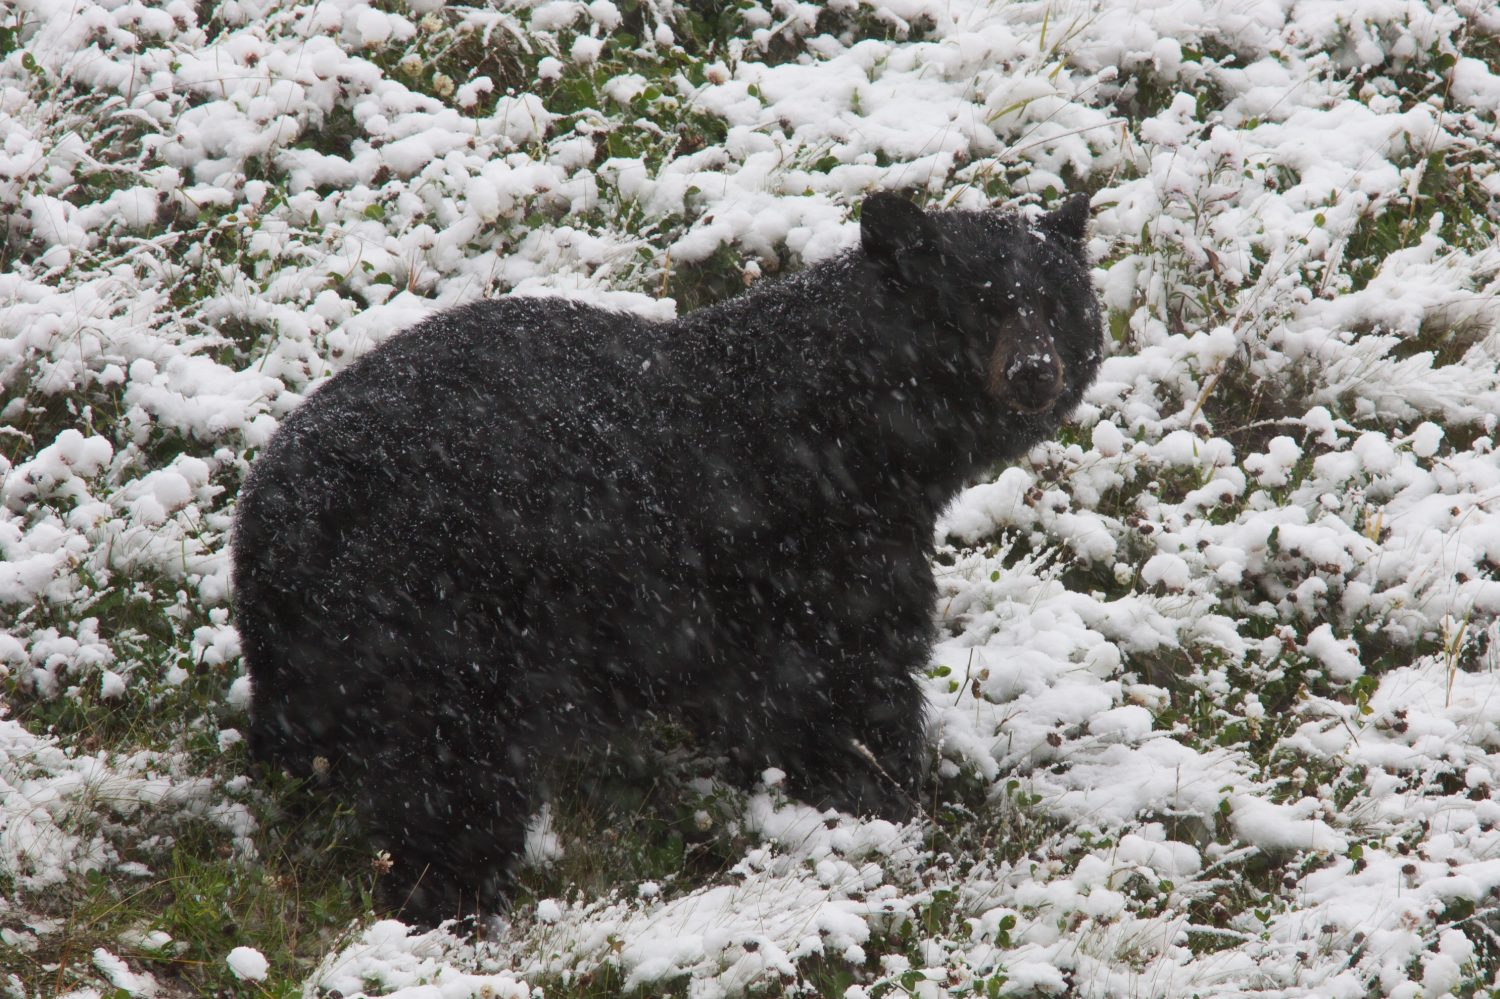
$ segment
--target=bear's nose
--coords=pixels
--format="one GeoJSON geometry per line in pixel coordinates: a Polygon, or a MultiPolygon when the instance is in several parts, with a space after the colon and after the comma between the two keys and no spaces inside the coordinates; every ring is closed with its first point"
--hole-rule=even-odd
{"type": "Polygon", "coordinates": [[[1007,368],[1005,375],[1007,390],[1003,399],[1015,410],[1025,413],[1041,412],[1053,405],[1062,392],[1063,378],[1060,360],[1054,351],[1034,351],[1015,358],[1007,368]]]}
{"type": "Polygon", "coordinates": [[[1062,363],[1056,347],[1052,328],[1044,315],[1034,308],[1022,307],[1003,319],[998,328],[987,375],[986,387],[992,398],[1016,412],[1035,413],[1052,407],[1063,392],[1064,378],[1062,363]]]}

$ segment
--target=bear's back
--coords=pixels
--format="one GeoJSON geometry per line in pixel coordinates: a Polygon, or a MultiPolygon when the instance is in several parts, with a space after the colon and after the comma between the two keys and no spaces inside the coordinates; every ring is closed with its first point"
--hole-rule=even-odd
{"type": "Polygon", "coordinates": [[[364,590],[498,584],[506,566],[555,564],[588,539],[589,524],[604,525],[597,496],[634,497],[639,489],[610,489],[603,480],[620,466],[620,442],[638,439],[639,403],[620,372],[654,337],[645,320],[560,300],[499,299],[444,312],[386,341],[318,389],[285,422],[257,461],[239,497],[235,528],[235,588],[250,661],[281,658],[300,629],[356,627],[371,611],[354,596],[364,590]],[[320,612],[310,623],[306,608],[320,612]]]}

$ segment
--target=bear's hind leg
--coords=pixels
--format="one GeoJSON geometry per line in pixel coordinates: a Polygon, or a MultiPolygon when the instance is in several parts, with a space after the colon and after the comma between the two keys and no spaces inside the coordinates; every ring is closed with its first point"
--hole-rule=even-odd
{"type": "Polygon", "coordinates": [[[434,926],[447,919],[496,913],[504,908],[504,894],[523,855],[525,835],[535,796],[534,780],[526,766],[506,766],[486,752],[458,751],[458,746],[437,739],[414,746],[390,747],[365,764],[359,801],[373,841],[390,852],[391,869],[380,881],[379,898],[395,915],[419,925],[434,926]]]}

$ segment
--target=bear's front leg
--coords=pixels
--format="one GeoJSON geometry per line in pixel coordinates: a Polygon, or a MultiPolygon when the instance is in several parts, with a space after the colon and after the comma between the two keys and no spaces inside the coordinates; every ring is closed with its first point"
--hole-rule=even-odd
{"type": "Polygon", "coordinates": [[[925,700],[915,679],[906,674],[878,675],[869,670],[837,670],[831,689],[804,691],[777,704],[770,722],[774,758],[786,773],[790,792],[815,807],[831,807],[850,814],[873,815],[900,823],[922,812],[919,797],[928,757],[925,720],[925,700]]]}

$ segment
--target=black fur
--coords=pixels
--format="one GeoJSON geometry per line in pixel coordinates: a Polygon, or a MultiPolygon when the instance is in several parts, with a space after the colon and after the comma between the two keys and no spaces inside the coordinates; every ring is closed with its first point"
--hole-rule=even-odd
{"type": "Polygon", "coordinates": [[[1102,333],[1082,246],[1088,203],[1078,195],[1033,228],[1001,212],[926,212],[889,194],[864,202],[861,249],[667,324],[555,299],[502,298],[444,312],[385,342],[313,394],[263,450],[240,496],[232,550],[237,617],[253,688],[250,743],[254,759],[305,776],[322,756],[377,841],[393,852],[390,898],[421,923],[495,905],[521,847],[543,759],[632,730],[647,712],[670,712],[713,749],[756,767],[782,767],[795,794],[817,804],[902,818],[924,767],[923,699],[915,677],[927,666],[935,589],[929,562],[935,516],[970,477],[1050,436],[1096,374],[1102,333]]]}

